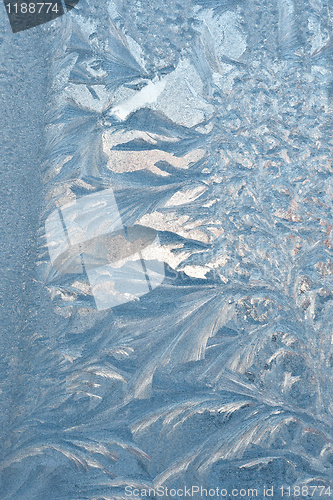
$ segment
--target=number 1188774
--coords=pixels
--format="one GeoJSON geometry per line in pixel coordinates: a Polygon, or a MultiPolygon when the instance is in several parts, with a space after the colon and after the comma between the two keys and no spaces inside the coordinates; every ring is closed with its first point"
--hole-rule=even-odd
{"type": "Polygon", "coordinates": [[[58,3],[48,3],[40,2],[34,3],[30,3],[16,3],[12,4],[8,3],[6,6],[8,14],[47,14],[52,12],[54,13],[58,13],[58,3]]]}

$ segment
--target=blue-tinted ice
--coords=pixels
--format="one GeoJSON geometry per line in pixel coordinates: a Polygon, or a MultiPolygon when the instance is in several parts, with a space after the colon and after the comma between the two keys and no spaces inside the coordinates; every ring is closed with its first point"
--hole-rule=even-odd
{"type": "Polygon", "coordinates": [[[2,499],[40,500],[154,498],[154,487],[158,498],[183,498],[184,488],[196,487],[192,498],[211,498],[218,487],[226,498],[235,488],[243,498],[281,498],[281,486],[298,498],[328,498],[333,495],[332,302],[332,42],[333,8],[328,0],[186,0],[182,1],[80,0],[70,13],[30,33],[13,35],[3,11],[0,81],[6,113],[2,126],[4,137],[4,222],[8,225],[3,240],[3,338],[1,345],[1,377],[2,499]],[[21,141],[9,139],[20,132],[21,141]]]}

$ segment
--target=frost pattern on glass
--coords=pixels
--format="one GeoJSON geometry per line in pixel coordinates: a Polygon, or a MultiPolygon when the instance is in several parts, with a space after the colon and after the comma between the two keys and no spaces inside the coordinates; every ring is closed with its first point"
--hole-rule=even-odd
{"type": "Polygon", "coordinates": [[[74,10],[48,27],[51,83],[46,121],[47,154],[44,167],[47,196],[42,220],[39,279],[47,286],[60,322],[52,348],[46,384],[27,423],[31,433],[3,465],[13,470],[37,457],[45,473],[25,479],[34,494],[19,497],[8,488],[5,498],[126,499],[125,487],[144,489],[156,487],[180,488],[197,484],[210,488],[258,488],[259,499],[265,485],[294,487],[321,485],[333,488],[332,289],[332,38],[333,10],[328,0],[201,0],[180,2],[121,0],[102,2],[81,0],[74,10]],[[117,218],[124,228],[139,228],[141,259],[130,244],[130,235],[117,228],[121,251],[136,258],[125,262],[126,269],[112,267],[110,256],[99,266],[93,262],[96,226],[91,226],[91,246],[82,253],[90,262],[83,277],[80,261],[71,273],[59,272],[55,261],[66,268],[69,243],[58,237],[71,210],[79,201],[112,190],[117,209],[117,218]],[[128,293],[128,276],[133,287],[131,300],[104,309],[105,290],[117,284],[119,295],[128,293]],[[165,266],[164,282],[158,279],[165,266]]]}

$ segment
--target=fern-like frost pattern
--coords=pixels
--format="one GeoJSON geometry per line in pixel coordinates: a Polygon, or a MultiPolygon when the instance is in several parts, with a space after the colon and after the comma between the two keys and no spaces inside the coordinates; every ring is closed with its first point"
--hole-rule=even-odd
{"type": "Polygon", "coordinates": [[[105,2],[81,0],[72,12],[43,28],[48,40],[50,90],[45,118],[46,152],[43,167],[45,199],[41,220],[38,279],[45,284],[60,322],[54,338],[40,340],[40,362],[46,376],[20,439],[8,452],[2,467],[13,475],[28,463],[38,465],[40,473],[23,477],[27,490],[7,487],[4,499],[126,499],[125,487],[142,489],[199,484],[211,488],[258,488],[258,498],[263,498],[263,486],[289,486],[308,487],[318,485],[333,489],[333,404],[332,259],[333,237],[332,208],[332,46],[333,8],[327,0],[187,0],[183,2],[110,0],[105,2]],[[102,213],[94,204],[104,202],[102,213]]]}

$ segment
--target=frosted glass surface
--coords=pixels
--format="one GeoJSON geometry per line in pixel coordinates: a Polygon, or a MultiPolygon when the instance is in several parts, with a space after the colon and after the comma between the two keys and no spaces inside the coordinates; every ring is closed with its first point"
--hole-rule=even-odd
{"type": "Polygon", "coordinates": [[[333,7],[329,0],[104,0],[62,1],[63,14],[26,30],[21,22],[13,32],[4,4],[0,18],[0,127],[2,134],[0,190],[1,249],[0,312],[0,500],[124,500],[128,498],[259,498],[299,498],[328,499],[333,497],[333,383],[332,279],[333,267],[332,175],[333,7]]]}

